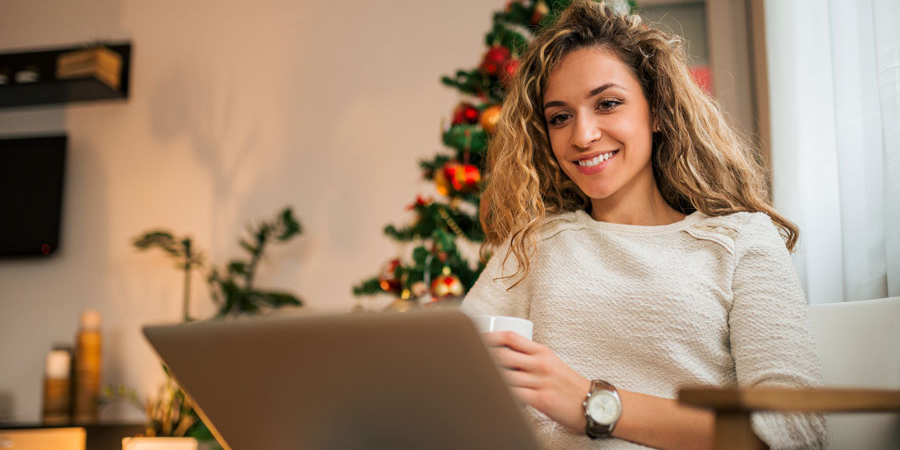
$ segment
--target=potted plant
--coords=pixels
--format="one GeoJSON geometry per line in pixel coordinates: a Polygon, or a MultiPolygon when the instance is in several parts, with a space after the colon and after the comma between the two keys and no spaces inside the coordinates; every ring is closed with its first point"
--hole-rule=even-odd
{"type": "MultiPolygon", "coordinates": [[[[205,271],[212,299],[218,310],[212,320],[228,316],[263,313],[287,306],[302,306],[302,300],[288,292],[261,289],[254,284],[254,279],[265,251],[270,244],[284,243],[302,233],[302,227],[288,206],[272,219],[262,221],[247,228],[247,236],[239,237],[239,244],[247,254],[245,258],[232,259],[223,269],[207,267],[204,254],[195,247],[190,237],[177,237],[168,230],[156,229],[141,234],[133,240],[133,245],[140,251],[158,248],[176,262],[176,267],[183,272],[182,322],[190,322],[196,320],[190,316],[190,296],[192,275],[194,271],[205,271]]],[[[123,450],[151,450],[157,448],[171,450],[193,450],[198,447],[180,447],[191,443],[183,438],[192,438],[204,445],[213,448],[218,447],[212,434],[199,417],[185,394],[170,375],[165,366],[166,378],[156,399],[147,403],[147,438],[168,437],[171,447],[143,447],[138,445],[158,445],[160,440],[150,441],[131,438],[123,443],[123,450]]],[[[117,396],[129,398],[127,391],[117,396]]]]}

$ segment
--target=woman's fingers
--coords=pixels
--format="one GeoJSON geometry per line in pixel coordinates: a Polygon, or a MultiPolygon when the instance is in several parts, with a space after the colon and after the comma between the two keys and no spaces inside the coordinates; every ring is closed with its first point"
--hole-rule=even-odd
{"type": "Polygon", "coordinates": [[[534,369],[534,362],[531,356],[514,350],[508,347],[492,347],[490,350],[495,360],[500,366],[508,369],[530,371],[534,369]]]}
{"type": "Polygon", "coordinates": [[[528,354],[536,354],[542,347],[542,346],[512,331],[502,331],[496,332],[483,333],[483,337],[486,343],[490,347],[501,347],[505,346],[517,351],[528,354]]]}
{"type": "Polygon", "coordinates": [[[518,387],[512,387],[510,388],[515,398],[526,405],[533,405],[536,400],[537,395],[538,391],[534,389],[518,387]]]}
{"type": "Polygon", "coordinates": [[[514,388],[537,389],[540,385],[540,378],[530,373],[522,371],[512,370],[502,370],[501,373],[506,382],[509,387],[514,388]]]}

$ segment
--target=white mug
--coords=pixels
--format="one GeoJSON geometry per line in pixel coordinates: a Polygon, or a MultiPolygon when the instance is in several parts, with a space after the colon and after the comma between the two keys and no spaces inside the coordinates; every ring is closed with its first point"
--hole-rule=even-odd
{"type": "Polygon", "coordinates": [[[533,327],[533,323],[528,320],[516,317],[491,315],[473,315],[471,318],[477,329],[482,332],[512,331],[521,335],[530,340],[532,339],[533,327]]]}

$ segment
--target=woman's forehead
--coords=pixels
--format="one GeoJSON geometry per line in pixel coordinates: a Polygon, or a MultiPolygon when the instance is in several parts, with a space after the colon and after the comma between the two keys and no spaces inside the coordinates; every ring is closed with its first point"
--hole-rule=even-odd
{"type": "Polygon", "coordinates": [[[549,96],[577,94],[582,91],[588,92],[598,86],[611,83],[628,90],[641,86],[628,65],[614,52],[604,47],[597,46],[578,49],[568,53],[560,61],[550,72],[544,92],[545,100],[549,100],[549,96]]]}

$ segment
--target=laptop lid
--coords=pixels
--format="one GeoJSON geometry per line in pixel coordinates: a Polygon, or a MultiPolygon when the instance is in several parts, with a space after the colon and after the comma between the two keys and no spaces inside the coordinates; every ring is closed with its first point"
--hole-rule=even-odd
{"type": "Polygon", "coordinates": [[[200,414],[226,449],[313,450],[452,450],[481,448],[496,450],[536,450],[540,448],[522,414],[470,320],[458,310],[445,310],[394,314],[321,315],[240,319],[169,326],[145,326],[144,334],[197,407],[200,414]]]}

